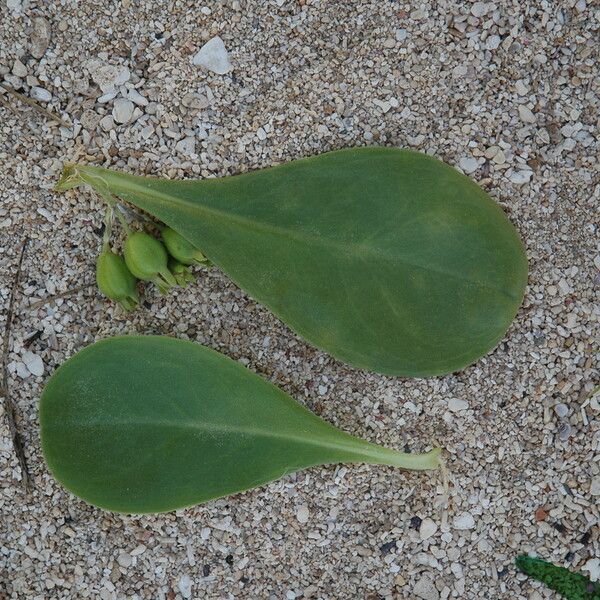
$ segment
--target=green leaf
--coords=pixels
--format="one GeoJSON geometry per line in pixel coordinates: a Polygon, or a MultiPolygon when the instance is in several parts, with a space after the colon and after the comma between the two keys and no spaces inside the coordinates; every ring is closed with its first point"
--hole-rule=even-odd
{"type": "Polygon", "coordinates": [[[410,469],[433,469],[440,465],[440,449],[435,449],[425,454],[407,454],[380,447],[342,432],[309,412],[284,392],[223,355],[197,344],[159,336],[135,337],[114,338],[91,345],[63,364],[54,374],[44,389],[40,406],[42,449],[51,473],[71,492],[92,504],[113,511],[132,513],[160,512],[176,509],[255,487],[302,468],[341,461],[387,464],[410,469]]]}
{"type": "Polygon", "coordinates": [[[85,181],[105,197],[114,195],[154,215],[185,237],[253,297],[267,306],[297,333],[321,349],[350,364],[382,373],[409,376],[429,376],[458,370],[470,364],[493,348],[504,336],[521,303],[527,279],[527,262],[519,236],[498,205],[476,184],[452,168],[425,154],[390,148],[363,148],[337,151],[238,176],[198,181],[176,181],[138,177],[99,168],[79,165],[67,167],[57,189],[68,189],[85,181]]]}

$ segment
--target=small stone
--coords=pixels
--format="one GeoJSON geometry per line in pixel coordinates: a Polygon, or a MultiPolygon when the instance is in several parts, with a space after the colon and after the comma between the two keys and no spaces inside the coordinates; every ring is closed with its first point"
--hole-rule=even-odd
{"type": "Polygon", "coordinates": [[[554,410],[558,417],[563,418],[564,418],[568,415],[569,411],[568,406],[563,403],[559,403],[554,406],[554,410]]]}
{"type": "Polygon", "coordinates": [[[474,2],[471,7],[471,14],[476,17],[481,17],[486,15],[489,10],[490,6],[486,3],[482,2],[474,2]]]}
{"type": "Polygon", "coordinates": [[[114,119],[113,119],[112,115],[105,115],[99,122],[99,124],[103,130],[107,132],[113,129],[114,129],[115,125],[114,119]]]}
{"type": "Polygon", "coordinates": [[[39,59],[43,57],[46,52],[50,42],[51,36],[51,30],[49,21],[42,17],[36,17],[33,21],[33,25],[30,42],[30,47],[29,49],[30,53],[34,58],[39,59]]]}
{"type": "Polygon", "coordinates": [[[568,441],[568,440],[571,435],[572,428],[571,427],[569,423],[563,422],[559,427],[558,432],[558,436],[560,440],[564,442],[568,441]]]}
{"type": "Polygon", "coordinates": [[[563,296],[569,294],[573,291],[571,287],[568,283],[565,278],[561,278],[558,283],[558,288],[563,296]]]}
{"type": "Polygon", "coordinates": [[[491,50],[495,50],[500,46],[501,40],[500,36],[496,35],[490,35],[486,40],[485,45],[486,49],[491,50]]]}
{"type": "Polygon", "coordinates": [[[437,524],[433,520],[429,518],[425,518],[422,522],[419,530],[419,534],[422,541],[424,541],[430,538],[437,532],[438,528],[437,524]]]}
{"type": "Polygon", "coordinates": [[[577,314],[572,312],[567,315],[566,323],[565,321],[565,326],[566,328],[571,330],[577,327],[577,314]]]}
{"type": "Polygon", "coordinates": [[[183,598],[188,599],[192,597],[192,582],[191,578],[187,575],[183,575],[179,580],[177,586],[183,597],[183,598]]]}
{"type": "Polygon", "coordinates": [[[217,35],[202,46],[192,60],[192,64],[196,66],[201,66],[209,70],[218,74],[224,74],[229,72],[232,67],[223,40],[217,35]]]}
{"type": "Polygon", "coordinates": [[[527,94],[529,90],[528,88],[523,81],[519,80],[515,83],[515,89],[517,93],[521,96],[523,96],[527,94]]]}
{"type": "Polygon", "coordinates": [[[506,161],[506,157],[504,151],[500,149],[493,158],[493,162],[500,165],[500,164],[504,164],[506,161]]]}
{"type": "Polygon", "coordinates": [[[396,44],[396,40],[393,38],[386,38],[383,43],[384,48],[390,49],[394,48],[396,44]]]}
{"type": "Polygon", "coordinates": [[[20,14],[22,10],[22,0],[6,0],[6,5],[8,10],[15,14],[20,14]]]}
{"type": "Polygon", "coordinates": [[[477,159],[473,157],[462,157],[459,161],[459,166],[464,173],[469,174],[473,173],[478,169],[479,165],[477,159]]]}
{"type": "Polygon", "coordinates": [[[586,10],[587,6],[586,0],[578,0],[576,4],[575,3],[575,7],[578,13],[582,13],[586,10]]]}
{"type": "Polygon", "coordinates": [[[535,521],[537,522],[541,522],[546,520],[549,515],[549,514],[542,506],[535,511],[535,521]]]}
{"type": "Polygon", "coordinates": [[[402,42],[406,40],[408,36],[408,33],[406,29],[400,28],[401,29],[396,29],[395,33],[395,37],[397,42],[402,42]]]}
{"type": "Polygon", "coordinates": [[[211,534],[211,529],[207,527],[205,527],[201,529],[200,535],[203,540],[207,540],[210,538],[211,534]]]}
{"type": "Polygon", "coordinates": [[[457,412],[469,409],[469,403],[465,400],[454,398],[450,398],[448,401],[448,409],[453,412],[457,412]]]}
{"type": "Polygon", "coordinates": [[[98,85],[102,92],[106,93],[110,92],[114,92],[116,88],[124,84],[129,81],[131,75],[129,70],[127,67],[115,65],[100,65],[100,66],[92,70],[91,76],[93,81],[98,85]]]}
{"type": "Polygon", "coordinates": [[[14,62],[12,70],[13,75],[20,78],[24,78],[28,75],[28,71],[25,65],[18,59],[17,58],[14,62]]]}
{"type": "Polygon", "coordinates": [[[417,582],[414,587],[413,590],[414,595],[423,600],[439,600],[439,593],[435,586],[433,582],[427,575],[423,575],[417,582]]]}
{"type": "Polygon", "coordinates": [[[133,115],[134,108],[134,104],[130,100],[123,98],[119,98],[114,101],[113,107],[113,112],[112,110],[113,117],[116,123],[124,124],[130,121],[133,115]]]}
{"type": "Polygon", "coordinates": [[[454,528],[460,530],[467,530],[475,528],[475,521],[473,516],[468,512],[464,512],[454,518],[453,523],[454,528]]]}
{"type": "Polygon", "coordinates": [[[22,361],[25,365],[30,373],[35,376],[42,376],[44,372],[44,365],[42,360],[40,356],[34,353],[29,351],[25,351],[22,356],[22,361]]]}
{"type": "Polygon", "coordinates": [[[518,110],[520,118],[523,122],[532,124],[536,122],[536,117],[533,113],[527,106],[523,105],[519,105],[518,110]]]}
{"type": "Polygon", "coordinates": [[[263,127],[259,127],[257,131],[257,136],[259,140],[263,141],[267,138],[267,134],[263,127]]]}
{"type": "Polygon", "coordinates": [[[147,106],[149,104],[148,100],[135,89],[130,89],[127,94],[127,98],[137,105],[143,107],[147,106]]]}
{"type": "Polygon", "coordinates": [[[192,137],[187,137],[177,142],[175,149],[178,152],[184,155],[189,156],[194,155],[196,150],[195,143],[195,139],[192,137]]]}
{"type": "Polygon", "coordinates": [[[591,581],[595,582],[600,580],[600,558],[592,558],[587,561],[585,565],[583,565],[582,570],[589,572],[591,581]]]}
{"type": "Polygon", "coordinates": [[[509,180],[513,183],[518,185],[522,185],[529,182],[532,176],[532,171],[526,170],[513,170],[509,176],[509,180]]]}
{"type": "Polygon", "coordinates": [[[592,478],[590,489],[590,492],[592,496],[600,496],[600,475],[599,475],[592,478]]]}
{"type": "Polygon", "coordinates": [[[37,86],[31,88],[30,95],[32,99],[42,102],[50,102],[52,99],[52,94],[45,89],[37,86]]]}
{"type": "Polygon", "coordinates": [[[121,552],[117,558],[117,561],[119,565],[125,568],[126,568],[132,565],[133,560],[131,555],[125,552],[121,552]]]}
{"type": "Polygon", "coordinates": [[[83,112],[80,118],[80,122],[83,128],[87,129],[89,131],[94,131],[96,128],[100,120],[100,116],[94,111],[88,109],[83,112]]]}
{"type": "Polygon", "coordinates": [[[467,67],[464,65],[457,65],[453,70],[452,72],[454,77],[458,78],[462,77],[467,74],[467,67]]]}
{"type": "Polygon", "coordinates": [[[309,518],[310,515],[309,510],[307,505],[302,505],[300,506],[299,506],[296,513],[296,517],[299,523],[304,524],[308,522],[309,518]]]}
{"type": "Polygon", "coordinates": [[[205,96],[200,94],[190,93],[182,97],[181,102],[185,107],[195,109],[202,109],[206,108],[210,106],[210,100],[205,96]]]}

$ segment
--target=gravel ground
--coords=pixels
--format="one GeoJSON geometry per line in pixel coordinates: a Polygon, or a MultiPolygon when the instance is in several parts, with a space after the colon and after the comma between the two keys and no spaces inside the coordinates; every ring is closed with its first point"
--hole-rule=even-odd
{"type": "Polygon", "coordinates": [[[514,571],[513,558],[524,551],[599,577],[600,403],[589,395],[599,376],[593,353],[599,330],[595,296],[600,286],[598,234],[598,9],[584,0],[479,2],[433,1],[214,1],[203,6],[190,0],[101,2],[0,0],[0,80],[40,102],[71,125],[65,128],[1,93],[0,100],[20,110],[17,115],[0,103],[0,277],[1,329],[22,240],[28,237],[7,365],[34,486],[26,497],[3,414],[0,419],[0,597],[34,600],[50,598],[153,599],[197,598],[538,599],[555,596],[514,571]],[[433,154],[468,173],[501,204],[526,241],[531,273],[525,301],[506,338],[494,351],[460,373],[424,380],[403,380],[351,369],[310,347],[217,271],[198,270],[198,283],[163,297],[148,288],[143,308],[127,316],[91,287],[34,307],[34,302],[90,283],[101,240],[102,204],[88,192],[52,193],[63,163],[76,160],[173,177],[214,177],[262,167],[336,148],[370,144],[410,147],[433,154]],[[54,369],[74,352],[96,339],[123,332],[164,333],[208,344],[270,379],[327,420],[348,431],[388,446],[421,450],[434,440],[446,448],[451,480],[447,499],[439,475],[414,474],[383,467],[352,465],[311,469],[256,490],[197,507],[160,516],[126,517],[98,511],[68,494],[52,480],[41,458],[37,421],[39,392],[54,369]],[[217,35],[209,66],[200,48],[217,35]]]}

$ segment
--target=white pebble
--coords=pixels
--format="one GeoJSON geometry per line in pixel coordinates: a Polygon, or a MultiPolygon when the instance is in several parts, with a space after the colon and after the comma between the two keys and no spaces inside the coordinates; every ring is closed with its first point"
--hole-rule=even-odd
{"type": "Polygon", "coordinates": [[[520,118],[523,122],[528,123],[536,123],[536,117],[533,113],[527,106],[523,105],[519,105],[518,110],[520,118]]]}
{"type": "Polygon", "coordinates": [[[600,580],[600,558],[593,558],[588,560],[582,568],[582,570],[589,572],[591,581],[595,582],[600,580]]]}
{"type": "Polygon", "coordinates": [[[459,161],[459,165],[462,171],[467,174],[471,174],[477,170],[479,166],[477,159],[473,157],[462,157],[459,161]]]}
{"type": "Polygon", "coordinates": [[[554,410],[558,417],[563,418],[567,416],[569,412],[568,406],[563,403],[559,403],[554,406],[554,410]]]}
{"type": "Polygon", "coordinates": [[[118,557],[117,561],[119,565],[125,568],[130,567],[133,561],[133,560],[131,555],[125,552],[121,552],[118,557]]]}
{"type": "Polygon", "coordinates": [[[205,44],[201,48],[193,58],[192,63],[196,66],[201,66],[218,74],[224,74],[230,71],[232,67],[223,40],[218,36],[214,37],[205,44]]]}
{"type": "Polygon", "coordinates": [[[207,527],[205,527],[201,529],[200,535],[203,540],[207,540],[210,538],[211,534],[211,529],[207,527]]]}
{"type": "Polygon", "coordinates": [[[22,1],[20,0],[6,0],[6,5],[8,10],[15,14],[20,14],[22,9],[22,1]]]}
{"type": "Polygon", "coordinates": [[[526,170],[513,170],[509,176],[509,180],[513,183],[518,185],[522,185],[529,182],[532,176],[532,171],[526,170]]]}
{"type": "Polygon", "coordinates": [[[487,14],[490,8],[489,4],[482,2],[474,2],[471,7],[471,14],[476,17],[481,17],[487,14]]]}
{"type": "Polygon", "coordinates": [[[422,541],[424,541],[430,538],[437,532],[438,528],[437,524],[433,520],[429,518],[425,518],[422,522],[419,530],[419,534],[422,541]]]}
{"type": "Polygon", "coordinates": [[[433,582],[427,575],[423,575],[417,582],[414,587],[413,590],[415,596],[424,600],[439,600],[439,593],[433,582]]]}
{"type": "Polygon", "coordinates": [[[144,107],[149,104],[148,100],[135,89],[130,89],[127,94],[128,99],[132,101],[136,105],[144,107]]]}
{"type": "Polygon", "coordinates": [[[105,115],[99,122],[100,125],[103,130],[107,132],[113,129],[114,129],[115,125],[114,119],[113,119],[112,115],[105,115]]]}
{"type": "Polygon", "coordinates": [[[523,96],[527,94],[529,90],[529,89],[522,80],[518,80],[515,84],[515,89],[517,93],[521,96],[523,96]]]}
{"type": "Polygon", "coordinates": [[[123,66],[101,64],[92,70],[92,79],[100,88],[104,92],[112,92],[118,87],[126,83],[130,78],[130,72],[128,68],[123,66]]]}
{"type": "Polygon", "coordinates": [[[178,152],[186,156],[190,156],[195,153],[196,149],[195,144],[195,139],[192,137],[187,137],[177,142],[175,149],[178,152]]]}
{"type": "Polygon", "coordinates": [[[25,351],[22,356],[22,360],[25,365],[30,373],[35,376],[42,376],[44,372],[44,365],[42,360],[40,356],[34,353],[29,351],[25,351]]]}
{"type": "Polygon", "coordinates": [[[455,529],[462,530],[467,530],[475,528],[475,521],[473,516],[469,512],[465,512],[456,516],[453,520],[453,525],[455,529]]]}
{"type": "Polygon", "coordinates": [[[500,36],[496,35],[492,35],[487,38],[485,43],[486,47],[486,49],[491,50],[495,50],[500,46],[501,40],[500,36]]]}
{"type": "Polygon", "coordinates": [[[45,102],[49,102],[53,99],[51,93],[43,88],[35,86],[31,90],[30,94],[33,99],[38,101],[45,102]]]}
{"type": "Polygon", "coordinates": [[[395,34],[396,41],[401,42],[405,41],[408,36],[408,33],[406,29],[400,28],[401,29],[396,29],[395,34]]]}
{"type": "Polygon", "coordinates": [[[259,127],[257,131],[257,136],[259,140],[263,141],[267,138],[267,134],[263,127],[259,127]]]}
{"type": "Polygon", "coordinates": [[[464,400],[456,398],[452,398],[448,400],[448,409],[454,412],[457,412],[469,409],[469,403],[464,400]]]}
{"type": "Polygon", "coordinates": [[[187,599],[191,598],[192,594],[192,582],[191,578],[187,575],[183,575],[180,579],[178,583],[178,588],[184,598],[187,599]]]}
{"type": "Polygon", "coordinates": [[[115,122],[123,124],[128,123],[131,119],[133,115],[134,108],[134,104],[130,100],[123,98],[117,98],[114,103],[112,113],[115,122]]]}
{"type": "Polygon", "coordinates": [[[299,523],[304,524],[308,522],[309,518],[310,515],[309,510],[307,505],[302,505],[300,506],[299,506],[296,513],[296,517],[299,523]]]}
{"type": "Polygon", "coordinates": [[[591,480],[590,492],[592,496],[600,496],[600,476],[596,476],[591,480]]]}
{"type": "Polygon", "coordinates": [[[26,77],[28,73],[28,71],[24,64],[18,59],[17,58],[14,62],[12,70],[13,75],[17,77],[22,78],[26,77]]]}

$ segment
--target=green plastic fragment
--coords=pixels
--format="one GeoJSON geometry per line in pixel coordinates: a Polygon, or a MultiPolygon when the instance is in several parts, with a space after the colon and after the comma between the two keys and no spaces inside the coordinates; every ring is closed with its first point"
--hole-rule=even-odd
{"type": "Polygon", "coordinates": [[[568,600],[600,600],[600,582],[593,583],[588,578],[581,574],[572,572],[566,568],[555,565],[538,558],[531,557],[526,555],[520,555],[515,561],[518,569],[527,575],[543,583],[547,586],[561,595],[568,600]]]}

